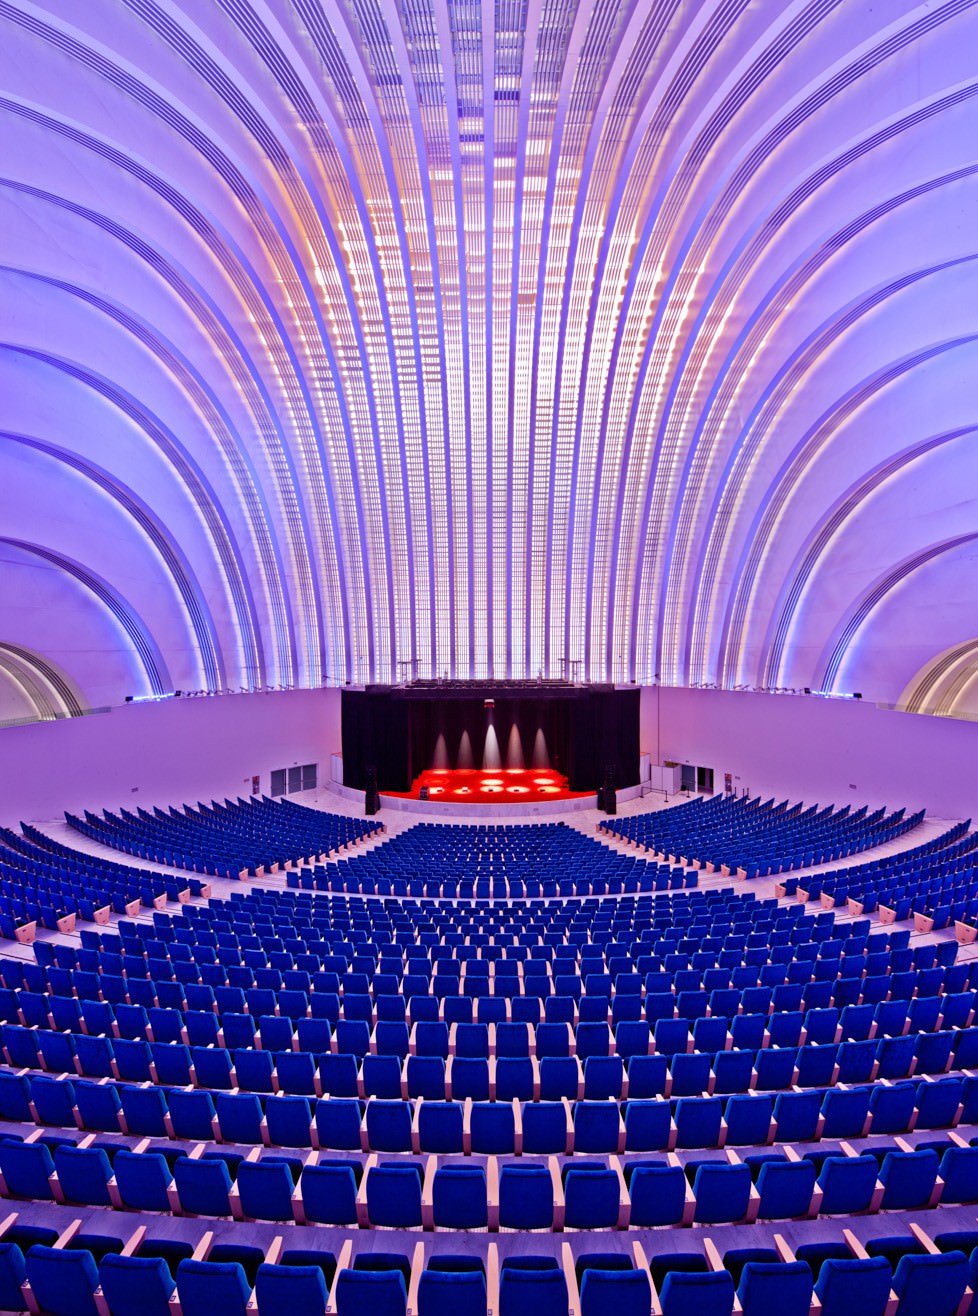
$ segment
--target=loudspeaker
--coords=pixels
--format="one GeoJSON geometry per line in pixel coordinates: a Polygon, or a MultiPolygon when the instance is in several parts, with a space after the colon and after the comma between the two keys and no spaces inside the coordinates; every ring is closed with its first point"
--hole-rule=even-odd
{"type": "Polygon", "coordinates": [[[377,768],[369,765],[366,769],[365,815],[370,816],[374,815],[380,811],[380,799],[377,787],[377,768]]]}
{"type": "Polygon", "coordinates": [[[617,812],[617,800],[615,786],[615,768],[610,766],[605,768],[604,782],[598,793],[598,807],[608,814],[614,816],[617,812]]]}

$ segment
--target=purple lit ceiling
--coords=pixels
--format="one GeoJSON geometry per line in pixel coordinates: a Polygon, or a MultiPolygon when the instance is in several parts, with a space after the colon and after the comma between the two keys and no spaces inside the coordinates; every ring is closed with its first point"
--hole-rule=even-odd
{"type": "Polygon", "coordinates": [[[937,713],[978,709],[978,460],[978,0],[233,0],[0,0],[0,717],[120,702],[124,695],[437,676],[544,676],[837,690],[937,713]]]}

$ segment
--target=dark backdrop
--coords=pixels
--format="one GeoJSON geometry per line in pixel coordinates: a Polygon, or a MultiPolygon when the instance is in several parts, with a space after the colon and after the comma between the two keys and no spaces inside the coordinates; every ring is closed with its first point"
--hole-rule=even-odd
{"type": "Polygon", "coordinates": [[[344,783],[355,789],[367,789],[369,768],[376,768],[378,790],[407,791],[418,774],[432,766],[439,732],[445,737],[449,768],[458,766],[457,756],[463,732],[468,730],[475,768],[481,768],[490,713],[485,708],[486,698],[495,702],[491,715],[504,768],[512,723],[519,727],[526,767],[530,767],[538,727],[544,731],[551,766],[567,776],[572,791],[596,791],[608,781],[617,790],[639,781],[639,689],[617,690],[609,686],[542,687],[535,691],[480,686],[477,694],[458,685],[436,690],[407,687],[375,687],[342,693],[342,742],[344,783]]]}

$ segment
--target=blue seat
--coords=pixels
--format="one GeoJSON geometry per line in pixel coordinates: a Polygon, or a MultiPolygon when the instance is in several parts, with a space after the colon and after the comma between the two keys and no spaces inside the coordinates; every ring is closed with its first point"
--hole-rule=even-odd
{"type": "Polygon", "coordinates": [[[824,1120],[822,1136],[826,1138],[839,1139],[865,1136],[869,1118],[870,1088],[848,1090],[832,1089],[825,1093],[821,1107],[824,1120]]]}
{"type": "Polygon", "coordinates": [[[112,1175],[112,1167],[105,1151],[96,1147],[83,1148],[65,1144],[55,1148],[54,1159],[55,1170],[66,1201],[80,1204],[96,1206],[111,1206],[108,1183],[112,1175]]]}
{"type": "Polygon", "coordinates": [[[265,1115],[269,1140],[272,1145],[283,1147],[306,1148],[311,1147],[311,1135],[312,1113],[309,1100],[305,1096],[284,1094],[270,1099],[265,1103],[265,1115]]]}
{"type": "Polygon", "coordinates": [[[873,1133],[894,1134],[909,1131],[916,1109],[917,1084],[906,1080],[890,1086],[874,1085],[870,1095],[871,1128],[873,1133]]]}
{"type": "Polygon", "coordinates": [[[811,1207],[816,1180],[815,1165],[810,1161],[769,1160],[762,1163],[757,1180],[757,1190],[760,1198],[758,1219],[790,1219],[807,1215],[811,1207]]]}
{"type": "Polygon", "coordinates": [[[934,1149],[919,1151],[906,1152],[898,1150],[888,1151],[884,1157],[879,1177],[884,1189],[882,1210],[905,1210],[928,1206],[935,1191],[940,1159],[934,1149]]]}
{"type": "Polygon", "coordinates": [[[610,1311],[615,1311],[620,1316],[647,1316],[651,1309],[651,1286],[648,1274],[635,1268],[611,1268],[588,1265],[586,1257],[581,1268],[580,1288],[581,1316],[603,1316],[610,1311]]]}
{"type": "Polygon", "coordinates": [[[178,1138],[197,1141],[210,1141],[214,1139],[217,1127],[215,1107],[210,1092],[173,1090],[169,1092],[167,1100],[174,1136],[178,1138]]]}
{"type": "Polygon", "coordinates": [[[504,1162],[500,1168],[499,1179],[499,1224],[501,1228],[524,1230],[553,1228],[554,1186],[549,1170],[544,1164],[504,1162]]]}
{"type": "Polygon", "coordinates": [[[712,1075],[712,1058],[709,1054],[676,1054],[671,1058],[669,1067],[672,1080],[672,1095],[677,1097],[696,1096],[709,1092],[712,1075]]]}
{"type": "Polygon", "coordinates": [[[954,1316],[964,1296],[969,1279],[969,1261],[961,1251],[953,1250],[943,1254],[907,1255],[901,1258],[894,1273],[892,1286],[899,1299],[898,1316],[954,1316]]]}
{"type": "MultiPolygon", "coordinates": [[[[792,1047],[778,1048],[770,1047],[759,1052],[755,1061],[756,1076],[755,1087],[757,1091],[772,1092],[790,1088],[795,1080],[796,1066],[799,1062],[799,1051],[792,1047]]],[[[799,1082],[802,1081],[799,1073],[799,1082]]]]}
{"type": "Polygon", "coordinates": [[[939,1173],[944,1185],[941,1195],[942,1205],[978,1202],[978,1145],[965,1148],[951,1146],[941,1156],[939,1173]]]}
{"type": "Polygon", "coordinates": [[[723,1104],[719,1098],[682,1098],[676,1103],[675,1118],[677,1133],[677,1146],[683,1148],[708,1148],[720,1145],[722,1128],[723,1104]]]}
{"type": "Polygon", "coordinates": [[[474,1103],[471,1108],[471,1152],[477,1155],[494,1155],[511,1154],[515,1153],[516,1121],[513,1106],[504,1100],[485,1103],[474,1103]]]}
{"type": "MultiPolygon", "coordinates": [[[[463,1105],[455,1101],[430,1102],[422,1101],[418,1108],[417,1122],[420,1151],[440,1154],[460,1154],[463,1150],[463,1105]]],[[[368,1105],[368,1131],[370,1126],[370,1109],[368,1105]]]]}
{"type": "Polygon", "coordinates": [[[951,1127],[959,1118],[962,1098],[964,1094],[964,1084],[960,1078],[949,1078],[922,1082],[917,1086],[917,1116],[915,1126],[916,1130],[944,1128],[951,1127]]]}
{"type": "Polygon", "coordinates": [[[905,1078],[911,1073],[916,1061],[916,1035],[885,1037],[876,1042],[877,1078],[893,1080],[905,1078]]]}
{"type": "Polygon", "coordinates": [[[753,1052],[745,1050],[739,1051],[719,1051],[713,1058],[714,1094],[735,1094],[746,1093],[750,1088],[753,1080],[754,1066],[753,1052]]]}
{"type": "Polygon", "coordinates": [[[48,1147],[39,1142],[27,1143],[1,1141],[0,1146],[0,1169],[6,1188],[6,1196],[37,1200],[53,1200],[51,1177],[55,1171],[54,1161],[48,1147]]]}
{"type": "Polygon", "coordinates": [[[360,1150],[362,1145],[361,1136],[361,1125],[363,1118],[363,1107],[358,1100],[334,1098],[317,1102],[315,1113],[315,1123],[320,1147],[337,1150],[360,1150]]]}
{"type": "Polygon", "coordinates": [[[781,1316],[809,1316],[813,1291],[813,1279],[811,1271],[804,1261],[784,1262],[780,1261],[768,1262],[748,1261],[743,1268],[737,1289],[737,1295],[745,1316],[766,1316],[775,1311],[781,1316]]]}
{"type": "Polygon", "coordinates": [[[688,1204],[687,1180],[682,1165],[671,1165],[665,1160],[653,1162],[645,1160],[626,1164],[625,1173],[631,1204],[630,1224],[634,1227],[650,1228],[666,1225],[678,1225],[691,1216],[692,1202],[688,1204]]]}
{"type": "Polygon", "coordinates": [[[218,1092],[216,1095],[215,1108],[222,1139],[227,1142],[261,1145],[263,1141],[262,1131],[263,1115],[262,1107],[258,1097],[251,1094],[218,1092]]]}
{"type": "Polygon", "coordinates": [[[414,1111],[413,1103],[374,1098],[366,1104],[365,1126],[369,1148],[374,1151],[391,1152],[412,1151],[412,1123],[414,1111]]]}
{"type": "Polygon", "coordinates": [[[422,1097],[428,1099],[441,1100],[445,1098],[446,1093],[445,1060],[439,1056],[409,1056],[404,1064],[409,1098],[422,1097]]]}
{"type": "Polygon", "coordinates": [[[533,1063],[530,1058],[503,1057],[496,1060],[496,1100],[508,1102],[514,1099],[521,1101],[533,1100],[536,1082],[533,1063]]]}
{"type": "Polygon", "coordinates": [[[824,1194],[819,1213],[830,1215],[845,1215],[869,1210],[876,1194],[879,1165],[875,1157],[868,1154],[858,1156],[830,1155],[824,1159],[818,1174],[818,1185],[824,1194]]]}
{"type": "Polygon", "coordinates": [[[222,1159],[212,1158],[193,1159],[185,1156],[180,1158],[174,1163],[173,1174],[181,1209],[185,1214],[212,1216],[229,1216],[231,1212],[229,1197],[232,1184],[227,1164],[222,1159]]]}
{"type": "Polygon", "coordinates": [[[527,1154],[562,1154],[567,1150],[568,1142],[567,1115],[566,1107],[560,1102],[539,1101],[524,1104],[522,1108],[523,1136],[523,1151],[527,1154]]]}
{"type": "Polygon", "coordinates": [[[357,1162],[329,1161],[324,1163],[321,1159],[319,1164],[306,1166],[303,1170],[300,1183],[302,1207],[306,1218],[320,1224],[344,1226],[355,1225],[357,1221],[356,1197],[358,1188],[356,1173],[358,1166],[357,1162]]]}
{"type": "Polygon", "coordinates": [[[745,1164],[728,1164],[721,1161],[700,1163],[696,1170],[693,1182],[695,1204],[694,1223],[703,1224],[732,1223],[747,1217],[752,1185],[750,1168],[745,1164]]]}
{"type": "Polygon", "coordinates": [[[433,1177],[432,1192],[432,1214],[435,1227],[459,1229],[486,1229],[488,1224],[488,1206],[486,1173],[481,1165],[447,1164],[438,1167],[433,1177]]]}
{"type": "Polygon", "coordinates": [[[675,1138],[675,1131],[670,1103],[666,1101],[652,1099],[630,1100],[625,1105],[624,1121],[626,1136],[626,1150],[630,1152],[670,1150],[675,1138]]]}
{"type": "Polygon", "coordinates": [[[121,1100],[116,1086],[97,1084],[83,1079],[75,1084],[75,1099],[79,1117],[84,1128],[95,1131],[119,1133],[121,1129],[120,1119],[121,1100]]]}
{"type": "Polygon", "coordinates": [[[418,1286],[418,1316],[455,1316],[459,1312],[485,1313],[487,1309],[486,1277],[481,1262],[474,1258],[452,1257],[447,1258],[433,1257],[420,1278],[418,1286]]]}
{"type": "Polygon", "coordinates": [[[562,1171],[565,1197],[565,1225],[570,1228],[587,1229],[613,1228],[618,1224],[620,1205],[620,1187],[617,1172],[601,1164],[578,1162],[575,1158],[565,1164],[562,1171]]]}
{"type": "Polygon", "coordinates": [[[822,1121],[821,1112],[822,1093],[817,1092],[779,1093],[775,1100],[774,1115],[777,1126],[777,1138],[779,1142],[790,1143],[812,1140],[818,1136],[822,1121]]]}
{"type": "Polygon", "coordinates": [[[245,1316],[250,1289],[244,1268],[237,1262],[198,1261],[191,1258],[180,1261],[176,1275],[176,1284],[182,1310],[185,1316],[213,1316],[214,1310],[230,1316],[245,1316]]]}
{"type": "Polygon", "coordinates": [[[283,1162],[268,1157],[256,1162],[242,1161],[238,1167],[235,1182],[235,1186],[240,1198],[240,1206],[244,1216],[253,1219],[291,1222],[294,1218],[292,1209],[293,1179],[288,1166],[283,1162]]]}
{"type": "Polygon", "coordinates": [[[422,1175],[420,1166],[416,1163],[382,1162],[369,1168],[366,1175],[366,1195],[368,1216],[372,1225],[402,1228],[416,1228],[422,1225],[421,1201],[422,1175]]]}
{"type": "Polygon", "coordinates": [[[617,1101],[593,1101],[585,1100],[574,1104],[572,1110],[575,1152],[588,1153],[614,1153],[624,1149],[625,1133],[617,1101]]]}
{"type": "Polygon", "coordinates": [[[890,1296],[892,1273],[889,1263],[882,1257],[844,1259],[830,1258],[822,1262],[815,1283],[815,1294],[822,1304],[822,1316],[884,1316],[890,1296]]]}
{"type": "Polygon", "coordinates": [[[488,1100],[490,1095],[490,1078],[489,1063],[487,1059],[455,1056],[450,1063],[450,1085],[451,1097],[455,1100],[488,1100]]]}
{"type": "Polygon", "coordinates": [[[121,1146],[117,1151],[111,1164],[122,1202],[131,1209],[144,1211],[165,1212],[170,1209],[167,1190],[174,1180],[166,1158],[161,1154],[148,1151],[139,1154],[121,1146]]]}
{"type": "Polygon", "coordinates": [[[37,1124],[57,1125],[57,1128],[75,1129],[75,1084],[65,1079],[53,1078],[46,1074],[35,1074],[30,1082],[30,1097],[37,1112],[37,1124]]]}
{"type": "Polygon", "coordinates": [[[96,1264],[91,1252],[82,1249],[74,1250],[35,1245],[29,1249],[26,1258],[27,1279],[41,1311],[52,1316],[99,1316],[94,1295],[99,1282],[96,1264]]]}
{"type": "Polygon", "coordinates": [[[404,1275],[398,1268],[371,1270],[353,1268],[340,1270],[334,1288],[334,1297],[338,1316],[364,1316],[365,1312],[372,1316],[406,1316],[407,1304],[407,1288],[404,1275]]]}
{"type": "Polygon", "coordinates": [[[169,1316],[170,1308],[169,1304],[175,1290],[175,1281],[165,1260],[161,1257],[141,1256],[126,1256],[110,1253],[102,1258],[98,1270],[99,1282],[113,1316],[169,1316]]]}
{"type": "Polygon", "coordinates": [[[727,1126],[726,1146],[743,1146],[767,1143],[772,1135],[775,1098],[767,1094],[752,1095],[735,1095],[730,1097],[726,1104],[724,1116],[727,1126]]]}
{"type": "Polygon", "coordinates": [[[659,1290],[660,1302],[663,1316],[731,1316],[735,1295],[733,1279],[726,1271],[700,1273],[670,1270],[666,1275],[659,1290]]]}
{"type": "Polygon", "coordinates": [[[500,1269],[499,1316],[566,1316],[568,1308],[568,1291],[563,1273],[557,1263],[550,1258],[518,1257],[504,1260],[500,1269]]]}

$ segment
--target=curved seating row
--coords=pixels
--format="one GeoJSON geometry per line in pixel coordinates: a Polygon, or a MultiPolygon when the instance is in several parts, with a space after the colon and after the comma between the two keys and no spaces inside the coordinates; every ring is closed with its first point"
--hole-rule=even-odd
{"type": "Polygon", "coordinates": [[[202,1216],[361,1228],[517,1230],[614,1229],[731,1224],[967,1204],[978,1201],[978,1147],[953,1139],[914,1148],[900,1138],[890,1145],[860,1152],[844,1141],[838,1150],[800,1154],[791,1147],[742,1156],[730,1148],[721,1159],[635,1158],[623,1163],[617,1155],[509,1161],[495,1156],[459,1161],[446,1154],[388,1160],[373,1153],[362,1163],[320,1155],[291,1156],[254,1149],[243,1155],[198,1145],[178,1153],[145,1140],[130,1150],[98,1139],[93,1133],[76,1143],[58,1139],[50,1148],[38,1134],[25,1141],[0,1136],[0,1193],[10,1198],[202,1216]]]}
{"type": "Polygon", "coordinates": [[[496,1242],[469,1254],[447,1253],[434,1242],[418,1241],[409,1254],[356,1248],[349,1239],[338,1253],[287,1246],[281,1235],[266,1249],[218,1241],[208,1230],[195,1246],[138,1228],[127,1237],[85,1233],[80,1219],[59,1232],[20,1223],[13,1214],[0,1227],[0,1302],[6,1310],[38,1308],[57,1316],[204,1316],[217,1309],[229,1316],[276,1316],[284,1309],[303,1316],[445,1316],[462,1311],[468,1316],[603,1316],[613,1309],[626,1316],[756,1316],[775,1310],[789,1316],[950,1316],[971,1311],[978,1282],[978,1239],[971,1233],[949,1232],[932,1237],[916,1224],[896,1236],[862,1243],[852,1234],[792,1248],[780,1234],[765,1248],[719,1248],[711,1237],[695,1252],[649,1252],[637,1239],[625,1252],[594,1252],[590,1240],[577,1249],[563,1241],[558,1253],[499,1256],[496,1242]]]}
{"type": "MultiPolygon", "coordinates": [[[[75,1076],[256,1092],[317,1096],[425,1096],[431,1098],[489,1100],[624,1099],[781,1091],[792,1087],[833,1086],[940,1074],[978,1064],[978,1027],[856,1041],[695,1052],[521,1056],[442,1056],[434,1043],[429,1054],[368,1053],[240,1047],[71,1034],[7,1024],[2,1031],[3,1054],[11,1066],[75,1076]]],[[[309,1029],[329,1027],[317,1021],[301,1022],[297,1041],[312,1046],[309,1029]]],[[[564,1032],[564,1050],[569,1046],[567,1025],[554,1025],[564,1032]]],[[[741,1017],[760,1028],[763,1018],[741,1017]]]]}
{"type": "Polygon", "coordinates": [[[368,853],[288,875],[289,887],[311,890],[448,899],[500,901],[561,897],[585,897],[696,888],[698,873],[683,866],[654,864],[639,857],[622,854],[562,823],[487,827],[422,823],[389,838],[368,853]]]}
{"type": "Polygon", "coordinates": [[[332,814],[286,801],[261,798],[192,807],[164,810],[111,813],[105,810],[101,818],[86,810],[84,820],[68,813],[64,814],[69,826],[102,844],[156,862],[230,878],[277,870],[280,865],[339,852],[386,830],[382,822],[332,814]]]}
{"type": "Polygon", "coordinates": [[[602,822],[597,829],[615,838],[625,840],[645,851],[755,877],[823,863],[888,842],[918,826],[925,811],[906,817],[903,808],[888,815],[882,808],[872,814],[864,807],[854,812],[847,806],[843,808],[779,804],[745,796],[718,795],[706,800],[699,796],[673,808],[602,822]]]}
{"type": "Polygon", "coordinates": [[[30,944],[38,925],[66,933],[74,931],[76,919],[106,924],[111,912],[136,914],[140,907],[162,909],[168,901],[181,902],[209,893],[210,888],[198,880],[135,868],[82,853],[53,840],[23,823],[22,834],[0,827],[0,936],[30,944]]]}
{"type": "Polygon", "coordinates": [[[425,1096],[312,1098],[302,1094],[253,1094],[238,1090],[144,1085],[62,1078],[23,1071],[0,1074],[0,1118],[11,1123],[126,1135],[354,1151],[572,1155],[576,1152],[636,1152],[802,1142],[896,1134],[975,1123],[978,1115],[978,1078],[972,1074],[879,1082],[852,1087],[796,1089],[705,1097],[605,1099],[569,1098],[482,1101],[425,1096]]]}

